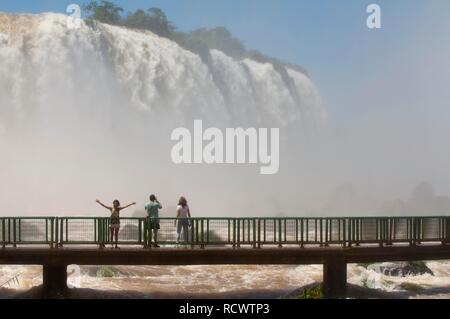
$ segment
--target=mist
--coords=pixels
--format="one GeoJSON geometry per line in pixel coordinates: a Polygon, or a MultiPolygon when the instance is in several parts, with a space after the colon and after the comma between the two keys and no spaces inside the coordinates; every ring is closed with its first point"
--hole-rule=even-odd
{"type": "Polygon", "coordinates": [[[172,216],[179,196],[187,196],[194,216],[292,216],[450,214],[450,176],[446,166],[450,159],[448,140],[450,135],[448,102],[450,97],[444,83],[450,83],[449,46],[444,49],[437,43],[423,52],[415,53],[399,67],[400,57],[371,78],[372,86],[353,88],[351,99],[331,100],[322,96],[312,77],[288,67],[282,72],[269,63],[248,58],[237,60],[218,50],[211,50],[209,62],[171,41],[146,32],[99,24],[94,28],[84,24],[80,30],[66,30],[64,16],[51,14],[37,15],[0,15],[0,146],[3,152],[0,158],[0,195],[1,215],[95,215],[108,214],[94,204],[97,198],[107,202],[118,199],[123,203],[138,201],[138,210],[127,215],[139,214],[150,194],[156,194],[165,207],[164,216],[172,216]],[[172,130],[179,127],[192,128],[194,119],[202,119],[207,126],[222,128],[231,127],[280,127],[280,172],[273,176],[259,175],[259,165],[175,165],[170,159],[172,130]],[[339,121],[333,117],[341,103],[349,103],[357,112],[339,121]],[[420,66],[416,69],[408,68],[412,64],[420,66]]]}

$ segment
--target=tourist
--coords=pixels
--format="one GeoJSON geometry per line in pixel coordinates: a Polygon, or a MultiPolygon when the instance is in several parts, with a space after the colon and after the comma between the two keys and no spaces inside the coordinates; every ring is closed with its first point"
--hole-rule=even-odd
{"type": "Polygon", "coordinates": [[[114,242],[115,244],[115,248],[118,249],[118,238],[120,227],[120,212],[124,209],[125,209],[134,205],[137,203],[133,203],[123,207],[121,207],[120,203],[118,200],[114,200],[113,205],[112,207],[104,205],[100,200],[96,200],[96,202],[111,212],[110,223],[109,227],[110,229],[111,244],[114,248],[114,242]]]}
{"type": "Polygon", "coordinates": [[[150,199],[150,203],[148,203],[145,207],[148,217],[148,221],[147,221],[149,233],[149,240],[151,241],[152,237],[152,233],[153,231],[154,245],[155,248],[159,248],[158,241],[158,231],[160,228],[159,214],[159,210],[162,209],[162,205],[160,203],[157,199],[155,195],[151,195],[149,199],[150,199]]]}
{"type": "Polygon", "coordinates": [[[187,243],[189,239],[189,230],[191,214],[190,211],[187,201],[185,197],[181,197],[177,208],[177,216],[174,225],[176,226],[178,221],[177,232],[177,244],[179,243],[181,235],[181,232],[183,232],[183,239],[185,243],[187,243]]]}

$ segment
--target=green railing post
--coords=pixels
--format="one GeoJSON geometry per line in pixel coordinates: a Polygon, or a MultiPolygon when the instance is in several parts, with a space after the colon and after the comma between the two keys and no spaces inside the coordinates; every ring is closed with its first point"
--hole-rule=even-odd
{"type": "Polygon", "coordinates": [[[100,239],[100,234],[99,223],[98,218],[93,218],[94,225],[93,229],[94,233],[94,237],[93,241],[95,245],[97,245],[100,250],[101,246],[100,248],[100,242],[99,237],[100,239]]]}
{"type": "Polygon", "coordinates": [[[98,218],[96,218],[95,221],[95,223],[97,227],[97,234],[95,238],[95,240],[100,250],[101,248],[102,250],[102,229],[101,220],[98,218]]]}
{"type": "Polygon", "coordinates": [[[60,247],[59,236],[59,217],[56,217],[55,220],[55,236],[56,248],[59,248],[60,247]]]}
{"type": "Polygon", "coordinates": [[[109,221],[107,218],[103,218],[101,219],[102,223],[102,232],[103,234],[102,243],[106,248],[106,245],[110,243],[110,234],[109,225],[109,221]]]}
{"type": "Polygon", "coordinates": [[[384,233],[383,220],[382,218],[378,218],[378,230],[380,233],[380,237],[378,239],[380,242],[380,247],[383,247],[384,245],[384,233]]]}
{"type": "Polygon", "coordinates": [[[241,237],[241,244],[244,245],[245,245],[246,241],[246,219],[242,219],[241,221],[242,221],[241,231],[242,231],[241,235],[240,239],[241,237]]]}
{"type": "Polygon", "coordinates": [[[407,222],[407,239],[409,242],[410,246],[414,246],[415,244],[414,234],[414,230],[415,226],[414,219],[408,219],[407,222]]]}
{"type": "Polygon", "coordinates": [[[105,218],[103,218],[101,219],[102,223],[102,228],[103,236],[102,243],[106,248],[106,245],[110,243],[110,233],[108,220],[105,218]]]}
{"type": "Polygon", "coordinates": [[[320,245],[321,247],[326,246],[326,243],[324,242],[323,229],[323,219],[321,218],[319,222],[320,226],[320,245]]]}
{"type": "Polygon", "coordinates": [[[237,243],[236,228],[236,220],[234,217],[232,221],[233,229],[233,248],[235,248],[237,243]]]}
{"type": "Polygon", "coordinates": [[[65,221],[65,230],[66,242],[69,242],[69,236],[68,227],[69,229],[68,224],[68,218],[66,218],[65,221]]]}
{"type": "Polygon", "coordinates": [[[22,222],[21,224],[22,219],[20,217],[18,220],[18,241],[20,244],[22,236],[21,235],[22,231],[21,233],[21,226],[22,222]]]}
{"type": "Polygon", "coordinates": [[[54,218],[52,218],[50,219],[51,225],[51,231],[50,246],[52,248],[54,248],[54,218]]]}
{"type": "Polygon", "coordinates": [[[378,242],[379,246],[382,247],[380,235],[379,218],[376,218],[375,221],[375,226],[376,230],[375,228],[376,233],[375,237],[377,242],[378,242]]]}
{"type": "Polygon", "coordinates": [[[273,221],[273,232],[274,244],[278,243],[277,242],[277,221],[275,218],[273,221]]]}
{"type": "Polygon", "coordinates": [[[304,248],[304,218],[301,218],[300,221],[301,225],[300,223],[300,228],[301,244],[301,248],[304,248]]]}
{"type": "Polygon", "coordinates": [[[201,237],[200,234],[201,228],[200,219],[196,218],[195,222],[196,226],[195,231],[195,242],[197,246],[199,246],[201,241],[201,237]]]}
{"type": "Polygon", "coordinates": [[[106,247],[106,245],[108,241],[108,234],[107,225],[105,225],[105,220],[104,218],[100,218],[98,222],[99,222],[101,231],[100,243],[102,247],[106,247]]]}
{"type": "Polygon", "coordinates": [[[147,219],[144,219],[143,222],[143,236],[144,244],[144,248],[149,248],[148,245],[148,228],[149,228],[147,219]]]}
{"type": "Polygon", "coordinates": [[[423,224],[424,220],[423,218],[419,218],[419,223],[418,228],[419,226],[418,233],[419,231],[418,235],[419,237],[418,241],[419,240],[418,244],[420,245],[425,239],[423,229],[423,224]]]}
{"type": "Polygon", "coordinates": [[[263,241],[265,245],[267,242],[267,226],[266,228],[267,220],[265,219],[263,219],[263,241]]]}
{"type": "Polygon", "coordinates": [[[328,218],[326,218],[325,221],[325,246],[327,246],[328,248],[330,241],[331,243],[333,239],[332,232],[332,228],[333,220],[328,218]]]}
{"type": "Polygon", "coordinates": [[[352,247],[352,219],[350,218],[348,219],[347,220],[347,235],[348,247],[352,247]]]}
{"type": "Polygon", "coordinates": [[[12,234],[11,233],[11,219],[9,218],[7,218],[7,230],[8,228],[7,235],[7,241],[8,245],[11,245],[12,242],[11,241],[12,234]]]}
{"type": "Polygon", "coordinates": [[[391,222],[390,218],[384,218],[384,223],[385,231],[384,229],[386,245],[389,246],[391,245],[391,222]]]}
{"type": "Polygon", "coordinates": [[[237,221],[237,247],[240,248],[240,235],[241,237],[240,228],[240,224],[241,220],[239,218],[237,221]]]}
{"type": "Polygon", "coordinates": [[[49,243],[49,228],[48,230],[49,226],[48,228],[49,224],[48,226],[49,221],[47,217],[45,220],[45,241],[48,245],[49,243]]]}
{"type": "MultiPolygon", "coordinates": [[[[148,248],[152,248],[153,238],[152,240],[153,230],[151,228],[150,219],[147,218],[146,221],[147,229],[146,234],[147,232],[147,238],[148,248]]],[[[189,228],[187,231],[189,232],[189,228]]],[[[186,244],[188,244],[187,242],[186,244]]]]}
{"type": "Polygon", "coordinates": [[[205,240],[204,236],[205,232],[204,225],[204,219],[202,218],[200,222],[201,224],[201,249],[204,249],[205,247],[205,240]]]}
{"type": "Polygon", "coordinates": [[[445,239],[445,243],[448,244],[450,243],[450,217],[448,217],[444,219],[445,221],[445,237],[444,237],[445,239]]]}
{"type": "Polygon", "coordinates": [[[97,242],[100,248],[103,248],[104,242],[104,236],[103,223],[102,218],[97,218],[98,233],[97,242]]]}
{"type": "Polygon", "coordinates": [[[16,226],[16,218],[14,218],[13,221],[13,247],[17,247],[16,226]]]}
{"type": "Polygon", "coordinates": [[[109,231],[107,228],[106,221],[105,223],[105,218],[100,218],[99,221],[101,223],[102,235],[101,241],[102,245],[102,246],[106,247],[106,246],[109,242],[109,231]]]}
{"type": "Polygon", "coordinates": [[[10,218],[7,219],[8,231],[8,244],[11,244],[11,223],[10,218]]]}
{"type": "MultiPolygon", "coordinates": [[[[406,230],[407,228],[406,235],[406,241],[410,244],[408,245],[413,246],[412,229],[412,221],[411,219],[407,219],[406,222],[406,230]]],[[[401,223],[400,224],[401,226],[401,223]]]]}
{"type": "Polygon", "coordinates": [[[391,245],[393,244],[393,240],[395,240],[395,220],[391,218],[389,218],[388,221],[388,231],[389,245],[391,245]]]}
{"type": "Polygon", "coordinates": [[[206,219],[206,238],[207,236],[206,240],[208,245],[210,244],[210,235],[209,222],[210,220],[208,219],[210,218],[206,219]]]}
{"type": "MultiPolygon", "coordinates": [[[[191,229],[190,234],[191,232],[190,238],[189,240],[191,244],[191,248],[194,248],[195,246],[195,242],[196,224],[196,220],[192,219],[191,219],[190,223],[191,225],[191,229]]],[[[177,235],[180,236],[180,234],[177,235]]]]}
{"type": "Polygon", "coordinates": [[[227,225],[228,223],[227,232],[228,230],[227,243],[230,244],[231,244],[231,228],[230,230],[231,224],[231,220],[229,219],[227,219],[227,225]]]}
{"type": "Polygon", "coordinates": [[[61,218],[60,223],[60,243],[62,247],[64,243],[64,218],[61,218]]]}
{"type": "Polygon", "coordinates": [[[318,243],[318,220],[317,217],[314,221],[315,232],[314,239],[315,243],[318,243]]]}
{"type": "Polygon", "coordinates": [[[98,234],[97,242],[99,246],[100,249],[104,248],[105,245],[104,240],[104,232],[103,219],[101,218],[97,218],[98,234]]]}
{"type": "Polygon", "coordinates": [[[281,218],[279,218],[278,221],[278,243],[279,243],[278,247],[281,248],[282,248],[282,227],[281,218]]]}
{"type": "Polygon", "coordinates": [[[5,219],[3,218],[1,219],[2,225],[2,248],[5,248],[6,246],[6,226],[5,219]]]}
{"type": "Polygon", "coordinates": [[[413,230],[412,236],[413,246],[419,244],[419,220],[418,218],[414,218],[411,220],[412,228],[412,232],[413,230]]]}
{"type": "Polygon", "coordinates": [[[142,243],[142,234],[143,228],[142,230],[143,224],[143,220],[140,218],[139,217],[138,224],[138,242],[140,246],[142,243]]]}
{"type": "Polygon", "coordinates": [[[252,225],[253,229],[253,248],[257,248],[256,235],[256,219],[253,219],[253,227],[252,225]]]}
{"type": "Polygon", "coordinates": [[[361,224],[361,221],[358,217],[355,221],[355,239],[357,248],[359,245],[360,247],[360,243],[361,239],[360,236],[361,232],[360,228],[361,224]]]}
{"type": "Polygon", "coordinates": [[[100,249],[100,230],[99,219],[97,218],[95,218],[94,223],[95,229],[94,240],[96,244],[97,244],[100,249]]]}
{"type": "Polygon", "coordinates": [[[258,227],[257,225],[258,229],[258,248],[261,248],[261,219],[258,218],[258,227]]]}
{"type": "Polygon", "coordinates": [[[342,230],[343,224],[343,220],[339,218],[337,221],[338,221],[338,244],[343,245],[343,235],[342,230]]]}

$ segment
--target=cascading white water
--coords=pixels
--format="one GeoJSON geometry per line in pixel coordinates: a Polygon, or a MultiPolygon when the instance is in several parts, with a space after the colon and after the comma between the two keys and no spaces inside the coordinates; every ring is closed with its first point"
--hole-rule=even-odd
{"type": "MultiPolygon", "coordinates": [[[[306,132],[311,132],[324,124],[324,115],[317,90],[308,76],[290,68],[282,75],[269,63],[264,64],[249,59],[237,61],[216,50],[211,50],[209,62],[205,64],[199,56],[183,49],[174,42],[150,33],[101,24],[90,27],[83,22],[79,29],[67,29],[67,16],[55,14],[25,15],[0,14],[0,146],[2,150],[0,169],[3,182],[0,188],[0,204],[11,213],[31,214],[42,213],[92,213],[95,198],[145,201],[150,192],[157,192],[171,206],[179,195],[185,194],[196,203],[197,211],[205,214],[272,213],[288,210],[282,197],[273,191],[273,187],[287,182],[280,176],[263,181],[253,168],[216,166],[206,167],[174,166],[170,159],[170,133],[175,127],[192,126],[193,119],[201,119],[208,125],[219,127],[277,127],[282,129],[282,142],[293,143],[306,132]]],[[[285,170],[284,177],[293,173],[285,170]]]]}

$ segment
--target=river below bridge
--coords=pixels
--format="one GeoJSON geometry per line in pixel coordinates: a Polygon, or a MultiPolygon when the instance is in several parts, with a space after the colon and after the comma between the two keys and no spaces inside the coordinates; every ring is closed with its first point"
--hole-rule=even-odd
{"type": "MultiPolygon", "coordinates": [[[[246,266],[226,265],[224,266],[134,266],[112,267],[81,267],[79,271],[75,268],[69,278],[68,282],[71,287],[76,288],[76,297],[97,298],[106,298],[110,297],[119,298],[277,298],[282,297],[303,286],[322,280],[322,265],[294,266],[246,266]]],[[[348,265],[348,283],[354,285],[369,289],[378,289],[382,296],[388,298],[394,296],[405,298],[450,298],[450,261],[426,262],[435,275],[428,274],[405,277],[399,277],[387,276],[368,269],[362,265],[348,265]]],[[[18,294],[27,296],[27,291],[42,284],[42,268],[38,266],[0,266],[0,285],[17,275],[17,280],[13,280],[0,289],[0,298],[11,297],[18,294]]]]}

